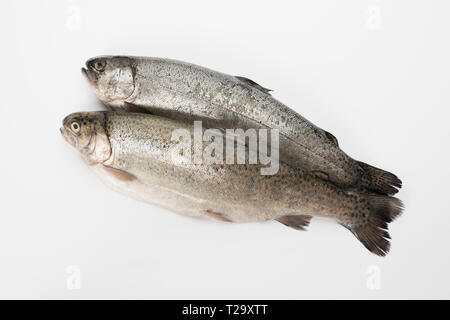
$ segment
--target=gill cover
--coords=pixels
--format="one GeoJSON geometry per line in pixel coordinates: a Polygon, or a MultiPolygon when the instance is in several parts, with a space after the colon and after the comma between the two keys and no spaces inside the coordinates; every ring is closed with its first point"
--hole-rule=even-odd
{"type": "Polygon", "coordinates": [[[125,100],[132,95],[135,89],[134,76],[135,78],[135,66],[133,58],[118,56],[102,56],[90,59],[86,63],[86,69],[82,69],[83,72],[87,77],[93,87],[96,94],[100,100],[109,105],[118,107],[122,106],[125,100]]]}

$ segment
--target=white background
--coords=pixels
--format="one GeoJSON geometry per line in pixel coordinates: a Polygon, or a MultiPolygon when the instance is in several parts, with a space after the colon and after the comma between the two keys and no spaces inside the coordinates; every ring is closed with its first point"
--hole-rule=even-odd
{"type": "Polygon", "coordinates": [[[448,1],[253,1],[73,1],[0,1],[1,52],[0,103],[1,168],[0,235],[0,298],[364,298],[450,298],[449,246],[450,238],[449,182],[450,26],[448,1]],[[370,254],[349,231],[331,222],[313,219],[308,232],[299,232],[276,223],[232,224],[193,220],[125,197],[106,188],[61,136],[59,130],[62,118],[71,112],[102,109],[79,70],[88,58],[101,54],[122,54],[167,57],[191,62],[230,74],[246,76],[271,89],[275,97],[338,138],[342,149],[357,159],[388,170],[402,178],[404,187],[399,194],[406,207],[403,216],[391,224],[392,250],[385,259],[370,254]],[[81,288],[72,281],[79,276],[81,288]]]}

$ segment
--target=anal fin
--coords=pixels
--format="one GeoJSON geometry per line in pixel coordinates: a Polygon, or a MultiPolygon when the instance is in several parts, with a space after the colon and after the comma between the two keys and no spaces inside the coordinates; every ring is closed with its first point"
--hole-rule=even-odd
{"type": "Polygon", "coordinates": [[[285,225],[294,229],[299,230],[306,231],[306,228],[309,224],[312,217],[313,216],[305,215],[289,215],[276,219],[276,220],[281,223],[285,225]]]}
{"type": "Polygon", "coordinates": [[[273,90],[263,87],[254,81],[245,77],[239,76],[235,76],[235,78],[236,78],[242,82],[247,84],[265,93],[270,95],[270,91],[274,91],[273,90]]]}

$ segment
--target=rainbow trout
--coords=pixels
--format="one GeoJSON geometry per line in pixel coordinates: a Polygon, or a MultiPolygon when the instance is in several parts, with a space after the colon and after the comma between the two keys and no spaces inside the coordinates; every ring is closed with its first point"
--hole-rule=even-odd
{"type": "MultiPolygon", "coordinates": [[[[191,161],[195,142],[195,126],[190,123],[142,113],[102,111],[70,114],[63,121],[61,132],[67,142],[77,149],[86,163],[94,168],[104,182],[115,190],[139,200],[158,205],[183,215],[213,219],[230,222],[250,222],[276,220],[290,227],[301,230],[305,229],[314,215],[333,219],[353,232],[368,250],[378,255],[384,255],[389,251],[390,245],[387,224],[400,215],[402,208],[401,201],[391,196],[360,193],[343,189],[309,172],[280,162],[277,173],[270,175],[261,175],[262,164],[250,164],[248,150],[243,164],[228,163],[217,158],[211,163],[191,161]]],[[[203,137],[200,146],[203,156],[212,153],[216,156],[222,145],[212,151],[211,144],[221,141],[218,136],[211,139],[203,137]]]]}
{"type": "Polygon", "coordinates": [[[115,110],[119,109],[137,112],[146,112],[175,119],[192,120],[203,120],[205,126],[216,128],[240,128],[244,130],[251,128],[259,128],[280,129],[280,159],[291,165],[308,171],[349,190],[374,192],[391,195],[396,193],[401,186],[401,181],[393,174],[353,159],[340,149],[336,138],[330,133],[319,128],[271,96],[270,91],[250,79],[223,74],[200,66],[168,59],[120,56],[103,56],[88,60],[83,71],[101,101],[115,110]]]}

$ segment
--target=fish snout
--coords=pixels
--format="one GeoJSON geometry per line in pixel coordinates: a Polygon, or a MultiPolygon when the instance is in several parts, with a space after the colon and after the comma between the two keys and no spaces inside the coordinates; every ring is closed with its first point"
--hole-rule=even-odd
{"type": "Polygon", "coordinates": [[[97,83],[98,79],[97,73],[91,69],[90,65],[87,63],[86,62],[86,67],[82,67],[81,70],[82,75],[85,76],[89,83],[95,87],[97,87],[97,83]]]}
{"type": "Polygon", "coordinates": [[[88,77],[87,70],[86,68],[82,67],[81,70],[82,74],[86,77],[88,77]]]}

